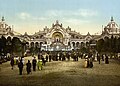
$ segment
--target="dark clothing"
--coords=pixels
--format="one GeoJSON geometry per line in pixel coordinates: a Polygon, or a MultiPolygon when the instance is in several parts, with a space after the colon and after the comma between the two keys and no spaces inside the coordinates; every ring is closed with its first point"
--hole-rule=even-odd
{"type": "Polygon", "coordinates": [[[76,57],[76,61],[78,61],[78,54],[76,57]]]}
{"type": "Polygon", "coordinates": [[[51,55],[49,55],[49,62],[51,62],[51,55]]]}
{"type": "Polygon", "coordinates": [[[77,57],[75,53],[74,56],[74,61],[77,61],[77,57]]]}
{"type": "Polygon", "coordinates": [[[40,59],[40,54],[38,54],[38,59],[40,59]]]}
{"type": "Polygon", "coordinates": [[[67,52],[66,56],[69,62],[70,58],[70,54],[68,53],[67,52]]]}
{"type": "Polygon", "coordinates": [[[14,64],[14,59],[13,60],[12,58],[10,63],[12,67],[14,64]]]}
{"type": "Polygon", "coordinates": [[[89,59],[87,59],[87,68],[88,68],[90,64],[89,63],[89,59]]]}
{"type": "Polygon", "coordinates": [[[89,60],[89,67],[92,68],[93,66],[93,62],[91,57],[89,60]]]}
{"type": "Polygon", "coordinates": [[[46,62],[48,62],[48,56],[46,54],[46,62]]]}
{"type": "Polygon", "coordinates": [[[93,62],[90,62],[89,67],[92,68],[93,66],[93,62]]]}
{"type": "Polygon", "coordinates": [[[36,62],[37,62],[35,58],[32,60],[33,70],[34,71],[36,71],[36,62]]]}
{"type": "Polygon", "coordinates": [[[59,59],[61,62],[62,54],[62,53],[60,53],[59,59]]]}
{"type": "Polygon", "coordinates": [[[23,65],[22,61],[21,60],[18,64],[19,72],[20,75],[22,75],[23,65]]]}
{"type": "Polygon", "coordinates": [[[104,56],[102,54],[102,61],[104,61],[104,56]]]}
{"type": "Polygon", "coordinates": [[[105,60],[105,64],[109,64],[108,56],[106,56],[105,60]]]}
{"type": "Polygon", "coordinates": [[[42,62],[45,67],[46,60],[45,62],[45,60],[42,56],[42,62]]]}
{"type": "Polygon", "coordinates": [[[65,61],[65,56],[66,55],[62,54],[62,61],[65,61]]]}
{"type": "Polygon", "coordinates": [[[98,60],[100,65],[100,60],[101,60],[99,55],[98,58],[98,60]]]}
{"type": "Polygon", "coordinates": [[[31,63],[28,62],[26,65],[27,67],[26,66],[27,73],[28,75],[31,71],[31,63]]]}
{"type": "Polygon", "coordinates": [[[14,58],[12,58],[10,63],[12,67],[13,70],[14,62],[14,58]]]}

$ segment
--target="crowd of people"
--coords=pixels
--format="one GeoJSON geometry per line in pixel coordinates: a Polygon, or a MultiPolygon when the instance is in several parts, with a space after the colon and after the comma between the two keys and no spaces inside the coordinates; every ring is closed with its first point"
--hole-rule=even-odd
{"type": "Polygon", "coordinates": [[[17,59],[11,58],[11,59],[10,63],[12,68],[11,69],[13,70],[15,64],[17,64],[19,69],[19,74],[22,75],[23,67],[25,65],[26,65],[26,70],[27,74],[30,74],[31,73],[31,69],[34,71],[36,71],[36,68],[38,68],[38,70],[42,70],[43,68],[44,65],[45,67],[46,62],[57,61],[68,61],[72,60],[74,61],[78,61],[79,58],[84,59],[85,59],[84,67],[87,68],[92,68],[94,66],[93,63],[94,61],[98,61],[100,65],[101,61],[105,61],[105,64],[109,64],[108,56],[105,54],[106,55],[101,55],[97,54],[96,59],[94,55],[95,54],[88,53],[90,54],[82,54],[78,52],[51,52],[53,53],[49,52],[50,53],[46,52],[41,52],[43,53],[39,53],[37,57],[37,59],[33,54],[33,58],[31,63],[29,59],[28,62],[25,64],[24,59],[24,57],[18,58],[17,59]]]}
{"type": "Polygon", "coordinates": [[[40,60],[37,61],[36,57],[33,57],[32,62],[32,64],[29,59],[28,61],[25,65],[24,58],[23,56],[21,57],[18,59],[17,58],[17,62],[16,64],[16,59],[12,58],[11,59],[10,63],[12,68],[11,68],[13,71],[14,65],[18,65],[19,70],[19,74],[22,75],[23,69],[23,68],[26,64],[26,70],[27,74],[30,74],[31,72],[32,67],[34,72],[35,70],[36,72],[36,68],[37,66],[38,70],[42,70],[43,68],[43,62],[44,61],[40,60]]]}

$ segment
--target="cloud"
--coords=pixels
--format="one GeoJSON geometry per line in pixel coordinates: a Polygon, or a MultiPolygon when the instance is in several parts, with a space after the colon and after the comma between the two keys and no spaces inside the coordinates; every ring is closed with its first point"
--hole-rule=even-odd
{"type": "Polygon", "coordinates": [[[71,18],[73,19],[73,17],[75,22],[76,20],[74,19],[76,19],[80,18],[78,19],[83,18],[89,18],[94,17],[98,15],[98,12],[94,10],[86,9],[79,9],[77,10],[49,10],[45,11],[41,14],[38,16],[34,16],[26,12],[22,12],[18,14],[18,16],[19,18],[24,20],[27,19],[38,20],[45,21],[49,19],[58,19],[62,20],[62,19],[66,18],[70,19],[68,18],[72,19],[71,18]]]}
{"type": "Polygon", "coordinates": [[[74,10],[51,10],[45,11],[44,15],[42,16],[44,16],[43,19],[44,17],[49,19],[50,20],[59,20],[59,19],[68,24],[75,25],[79,25],[83,24],[90,23],[92,22],[91,18],[98,16],[98,12],[94,10],[86,9],[80,9],[76,10],[72,11],[74,10]]]}
{"type": "Polygon", "coordinates": [[[97,16],[98,14],[98,12],[96,11],[91,10],[87,9],[81,9],[77,10],[74,14],[74,15],[79,16],[88,17],[97,16]]]}
{"type": "Polygon", "coordinates": [[[37,16],[39,17],[33,16],[33,15],[26,12],[20,12],[22,13],[18,13],[17,15],[20,19],[25,20],[29,19],[34,20],[46,20],[48,18],[43,16],[37,16]]]}
{"type": "MultiPolygon", "coordinates": [[[[36,15],[25,12],[22,12],[18,14],[18,17],[23,20],[27,20],[23,22],[25,22],[24,24],[29,24],[25,26],[27,27],[32,29],[33,28],[28,26],[31,26],[31,24],[34,25],[35,28],[37,28],[40,23],[41,25],[40,24],[41,28],[45,26],[43,25],[47,26],[51,25],[55,20],[61,20],[59,21],[65,25],[65,27],[69,25],[71,25],[69,26],[77,30],[78,32],[78,29],[81,33],[81,31],[83,32],[87,32],[89,28],[93,26],[90,25],[94,22],[93,18],[94,18],[100,14],[98,12],[94,10],[84,9],[80,9],[76,10],[49,10],[45,11],[40,14],[38,15],[40,16],[34,16],[36,15]],[[26,21],[29,19],[30,20],[29,23],[27,22],[26,21]],[[85,28],[82,30],[78,28],[80,28],[85,28]],[[84,29],[86,28],[87,30],[84,29]]],[[[32,32],[33,32],[33,31],[30,31],[32,32]]]]}
{"type": "Polygon", "coordinates": [[[99,15],[98,14],[98,12],[93,10],[85,9],[80,9],[76,10],[50,10],[46,11],[45,15],[51,17],[51,16],[54,17],[62,17],[60,16],[64,17],[68,16],[79,17],[91,17],[99,15]]]}
{"type": "Polygon", "coordinates": [[[25,12],[22,12],[18,14],[18,16],[19,18],[24,20],[30,18],[32,16],[30,14],[25,12]]]}
{"type": "Polygon", "coordinates": [[[63,20],[63,21],[70,24],[74,25],[78,25],[87,23],[91,23],[90,22],[89,20],[83,20],[72,18],[67,19],[69,18],[63,20]]]}
{"type": "Polygon", "coordinates": [[[33,20],[42,20],[40,21],[44,20],[48,20],[47,19],[46,17],[32,17],[33,20]]]}

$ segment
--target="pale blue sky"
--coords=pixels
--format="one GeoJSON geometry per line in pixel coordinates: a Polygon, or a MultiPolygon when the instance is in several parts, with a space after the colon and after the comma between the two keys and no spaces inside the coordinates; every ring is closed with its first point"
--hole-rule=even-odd
{"type": "Polygon", "coordinates": [[[120,25],[120,4],[119,6],[120,0],[0,0],[0,16],[5,16],[7,24],[14,25],[14,30],[21,33],[27,32],[30,34],[32,34],[41,30],[46,26],[51,27],[52,23],[55,23],[56,20],[59,20],[60,23],[63,23],[63,27],[65,27],[70,26],[72,29],[77,31],[78,32],[85,34],[89,32],[92,34],[99,32],[102,30],[102,25],[104,25],[104,26],[110,21],[110,17],[113,16],[118,25],[120,25]]]}

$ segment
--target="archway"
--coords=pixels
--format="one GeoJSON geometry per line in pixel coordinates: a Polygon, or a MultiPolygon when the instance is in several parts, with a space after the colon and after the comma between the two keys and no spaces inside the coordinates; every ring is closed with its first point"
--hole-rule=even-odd
{"type": "Polygon", "coordinates": [[[32,47],[34,47],[34,42],[31,42],[30,45],[32,47]]]}
{"type": "Polygon", "coordinates": [[[75,47],[75,42],[72,42],[73,47],[75,47]]]}
{"type": "Polygon", "coordinates": [[[65,48],[65,45],[63,43],[63,34],[60,32],[56,32],[52,34],[52,39],[53,41],[50,47],[54,50],[57,51],[59,51],[65,48]]]}
{"type": "Polygon", "coordinates": [[[76,47],[79,47],[79,42],[77,42],[76,45],[76,47]]]}
{"type": "Polygon", "coordinates": [[[52,34],[53,43],[54,42],[63,42],[63,34],[59,32],[56,32],[52,34]]]}

